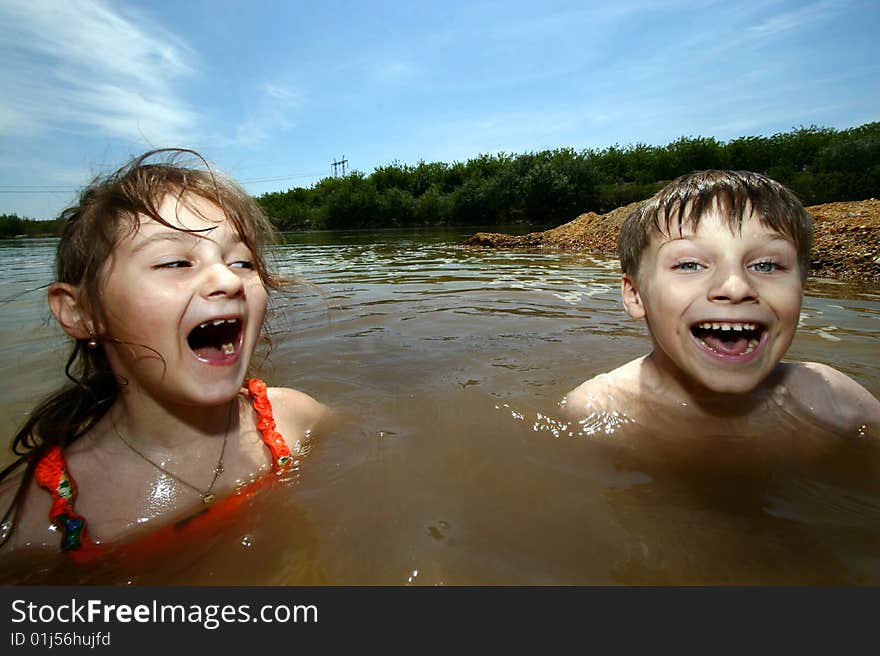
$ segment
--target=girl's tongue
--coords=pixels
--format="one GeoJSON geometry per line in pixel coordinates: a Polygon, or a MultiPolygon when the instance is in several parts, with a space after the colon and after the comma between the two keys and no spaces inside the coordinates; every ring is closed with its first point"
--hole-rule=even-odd
{"type": "Polygon", "coordinates": [[[241,325],[238,319],[218,320],[206,322],[194,329],[187,338],[188,344],[198,358],[204,361],[213,362],[221,362],[232,358],[235,354],[238,342],[241,325]]]}

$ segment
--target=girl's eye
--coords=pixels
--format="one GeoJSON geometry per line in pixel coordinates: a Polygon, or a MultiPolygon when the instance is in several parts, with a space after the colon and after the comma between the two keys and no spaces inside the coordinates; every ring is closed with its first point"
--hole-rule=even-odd
{"type": "Polygon", "coordinates": [[[185,268],[191,266],[191,262],[184,260],[176,260],[163,263],[156,266],[156,268],[185,268]]]}
{"type": "Polygon", "coordinates": [[[675,264],[673,268],[676,269],[686,271],[698,271],[704,267],[698,262],[694,261],[683,261],[675,264]]]}
{"type": "Polygon", "coordinates": [[[761,273],[770,273],[781,268],[778,264],[772,261],[761,261],[750,266],[755,271],[761,273]]]}
{"type": "Polygon", "coordinates": [[[230,264],[230,268],[252,269],[256,268],[253,262],[246,260],[239,260],[241,261],[236,261],[230,264]]]}

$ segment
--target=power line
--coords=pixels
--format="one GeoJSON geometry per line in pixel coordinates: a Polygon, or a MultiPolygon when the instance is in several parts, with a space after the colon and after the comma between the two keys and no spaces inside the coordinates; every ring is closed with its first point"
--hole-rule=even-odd
{"type": "MultiPolygon", "coordinates": [[[[0,194],[51,194],[74,193],[80,191],[83,187],[70,187],[58,185],[0,185],[0,194]]],[[[241,184],[248,184],[272,182],[280,182],[286,180],[317,177],[322,175],[324,171],[312,171],[314,172],[292,174],[279,176],[274,176],[237,180],[241,184]]]]}
{"type": "Polygon", "coordinates": [[[342,166],[341,167],[342,177],[345,177],[345,169],[348,161],[343,154],[343,158],[340,160],[332,162],[333,173],[333,177],[337,177],[338,167],[342,166]]]}
{"type": "MultiPolygon", "coordinates": [[[[81,191],[83,187],[77,187],[57,185],[0,185],[0,194],[7,195],[44,195],[73,194],[81,191]]],[[[251,184],[277,182],[288,180],[319,177],[323,175],[323,171],[312,171],[314,172],[292,173],[287,175],[269,176],[237,180],[241,184],[251,184]]],[[[349,161],[343,157],[340,161],[334,162],[335,166],[342,166],[342,176],[346,175],[344,170],[349,161]]],[[[334,168],[334,177],[337,172],[334,168]]]]}
{"type": "Polygon", "coordinates": [[[77,192],[80,189],[71,188],[64,190],[51,190],[29,189],[20,190],[0,189],[0,194],[68,194],[77,192]]]}
{"type": "Polygon", "coordinates": [[[323,170],[318,172],[314,172],[281,176],[266,177],[262,178],[244,179],[239,180],[240,183],[245,184],[267,182],[273,182],[299,178],[306,178],[319,176],[323,174],[323,170]]]}
{"type": "Polygon", "coordinates": [[[66,190],[73,188],[65,185],[0,185],[0,189],[49,189],[66,190]]]}

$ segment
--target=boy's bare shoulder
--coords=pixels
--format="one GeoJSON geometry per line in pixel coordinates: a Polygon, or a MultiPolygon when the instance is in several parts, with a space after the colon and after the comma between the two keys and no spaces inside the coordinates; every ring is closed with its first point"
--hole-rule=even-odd
{"type": "Polygon", "coordinates": [[[273,413],[280,428],[285,427],[288,432],[292,431],[299,435],[311,430],[323,418],[329,413],[329,408],[305,393],[290,388],[274,387],[267,390],[268,397],[273,409],[273,413]]]}
{"type": "Polygon", "coordinates": [[[792,398],[796,400],[798,405],[820,422],[841,431],[865,431],[880,438],[880,401],[865,388],[847,375],[825,364],[810,362],[782,363],[785,385],[792,398]]]}
{"type": "Polygon", "coordinates": [[[644,358],[638,358],[609,372],[598,375],[586,381],[568,393],[563,401],[565,414],[571,417],[581,417],[606,404],[612,400],[625,403],[627,398],[634,399],[638,391],[641,379],[644,358]]]}

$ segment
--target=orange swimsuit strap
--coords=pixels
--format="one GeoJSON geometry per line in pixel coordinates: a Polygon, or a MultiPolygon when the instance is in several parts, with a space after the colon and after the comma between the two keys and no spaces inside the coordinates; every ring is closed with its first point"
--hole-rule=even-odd
{"type": "Polygon", "coordinates": [[[258,415],[257,427],[261,434],[264,442],[269,448],[272,454],[273,467],[277,470],[286,467],[292,461],[290,449],[281,434],[275,431],[276,424],[272,412],[272,408],[267,395],[267,386],[262,380],[254,378],[247,381],[247,388],[253,399],[253,406],[258,415]]]}
{"type": "Polygon", "coordinates": [[[62,536],[61,551],[75,550],[92,543],[86,528],[86,519],[75,513],[74,506],[77,490],[75,482],[68,474],[62,449],[58,444],[48,448],[42,455],[35,468],[35,477],[39,485],[50,492],[52,501],[49,517],[52,523],[61,531],[62,536]]]}
{"type": "MultiPolygon", "coordinates": [[[[61,551],[76,551],[86,547],[96,547],[87,532],[86,519],[73,511],[77,492],[75,481],[68,472],[62,448],[56,445],[48,448],[41,456],[35,468],[35,477],[39,485],[51,493],[52,501],[49,518],[62,534],[61,551]]],[[[257,427],[272,456],[273,470],[281,470],[292,462],[291,452],[282,435],[275,430],[276,424],[273,417],[272,408],[267,395],[267,385],[261,380],[255,378],[247,381],[246,386],[252,398],[253,407],[258,416],[257,427]]]]}

